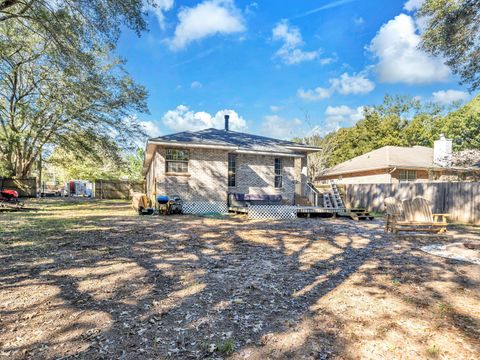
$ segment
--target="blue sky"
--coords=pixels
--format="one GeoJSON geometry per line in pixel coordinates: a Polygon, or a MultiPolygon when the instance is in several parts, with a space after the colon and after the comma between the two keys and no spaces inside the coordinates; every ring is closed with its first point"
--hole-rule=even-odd
{"type": "Polygon", "coordinates": [[[429,57],[417,48],[423,22],[414,15],[422,0],[264,0],[260,1],[222,0],[188,1],[172,0],[157,0],[157,8],[149,8],[149,31],[139,36],[124,29],[117,48],[118,54],[127,60],[127,69],[134,79],[148,89],[150,114],[137,114],[151,136],[210,127],[223,127],[223,113],[230,113],[234,129],[272,137],[285,138],[304,135],[313,130],[324,134],[340,127],[351,126],[361,118],[362,107],[380,103],[385,94],[419,96],[423,99],[447,103],[453,100],[468,100],[471,96],[457,81],[440,59],[429,57]]]}

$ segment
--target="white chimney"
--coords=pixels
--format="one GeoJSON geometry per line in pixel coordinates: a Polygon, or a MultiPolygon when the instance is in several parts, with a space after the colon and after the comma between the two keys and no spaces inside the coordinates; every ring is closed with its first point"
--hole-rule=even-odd
{"type": "Polygon", "coordinates": [[[434,142],[434,164],[443,167],[447,167],[451,166],[452,162],[452,140],[445,138],[444,134],[440,134],[440,139],[434,142]]]}

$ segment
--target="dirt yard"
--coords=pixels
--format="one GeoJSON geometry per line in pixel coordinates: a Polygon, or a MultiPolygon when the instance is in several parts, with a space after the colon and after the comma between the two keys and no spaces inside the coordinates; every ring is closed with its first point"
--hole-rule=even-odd
{"type": "Polygon", "coordinates": [[[435,242],[445,243],[478,237],[479,228],[454,228],[448,237],[384,235],[382,221],[358,223],[343,219],[301,219],[294,221],[249,221],[241,217],[215,219],[189,216],[161,217],[137,217],[125,202],[44,200],[30,203],[40,211],[24,213],[0,213],[0,359],[202,359],[412,359],[427,358],[450,359],[477,359],[480,352],[480,266],[427,254],[419,250],[421,246],[435,242]]]}

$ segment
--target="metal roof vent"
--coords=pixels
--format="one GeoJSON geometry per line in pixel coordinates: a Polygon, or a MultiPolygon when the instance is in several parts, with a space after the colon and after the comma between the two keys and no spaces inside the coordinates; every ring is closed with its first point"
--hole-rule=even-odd
{"type": "Polygon", "coordinates": [[[229,117],[230,117],[227,113],[225,116],[224,114],[225,124],[225,130],[228,131],[229,131],[229,117]]]}

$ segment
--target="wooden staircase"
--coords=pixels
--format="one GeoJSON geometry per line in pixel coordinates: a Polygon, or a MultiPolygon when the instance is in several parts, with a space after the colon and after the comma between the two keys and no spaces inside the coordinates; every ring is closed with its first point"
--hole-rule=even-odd
{"type": "Polygon", "coordinates": [[[336,184],[332,182],[331,185],[331,192],[332,202],[335,208],[341,209],[345,209],[344,201],[343,200],[339,192],[338,188],[336,184]]]}
{"type": "Polygon", "coordinates": [[[346,216],[352,219],[353,220],[358,220],[356,221],[363,220],[373,220],[374,218],[374,216],[370,215],[370,213],[364,209],[348,209],[346,212],[346,216]]]}
{"type": "Polygon", "coordinates": [[[344,199],[345,195],[345,187],[332,182],[333,183],[328,184],[316,185],[318,186],[311,185],[312,189],[313,189],[317,192],[319,200],[317,205],[330,210],[337,210],[337,215],[342,217],[346,217],[355,220],[372,220],[375,218],[365,209],[360,208],[348,209],[346,208],[344,199]]]}
{"type": "Polygon", "coordinates": [[[323,203],[324,207],[329,209],[333,209],[334,207],[332,203],[332,199],[331,199],[329,194],[326,192],[324,192],[323,195],[323,203]]]}

